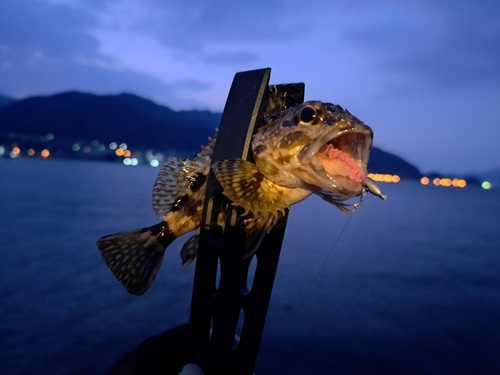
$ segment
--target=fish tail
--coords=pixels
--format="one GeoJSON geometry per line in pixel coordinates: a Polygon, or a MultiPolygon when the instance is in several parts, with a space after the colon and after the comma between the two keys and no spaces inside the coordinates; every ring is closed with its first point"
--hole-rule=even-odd
{"type": "Polygon", "coordinates": [[[108,235],[101,238],[97,241],[97,246],[104,260],[117,279],[121,282],[128,292],[136,295],[140,295],[146,292],[155,280],[161,265],[167,246],[176,238],[164,221],[154,226],[137,230],[108,235]]]}

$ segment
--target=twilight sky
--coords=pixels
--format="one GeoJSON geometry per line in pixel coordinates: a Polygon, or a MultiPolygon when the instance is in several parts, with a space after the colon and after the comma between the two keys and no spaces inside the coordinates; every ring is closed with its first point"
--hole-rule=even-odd
{"type": "Polygon", "coordinates": [[[467,0],[311,0],[307,1],[261,0],[244,1],[222,0],[1,0],[0,5],[0,94],[16,98],[50,94],[74,89],[94,93],[131,92],[176,109],[204,109],[222,111],[233,76],[238,71],[272,67],[271,83],[306,82],[306,99],[333,102],[347,108],[375,130],[375,146],[399,155],[418,166],[423,173],[432,170],[458,173],[489,170],[500,166],[500,0],[467,0]]]}

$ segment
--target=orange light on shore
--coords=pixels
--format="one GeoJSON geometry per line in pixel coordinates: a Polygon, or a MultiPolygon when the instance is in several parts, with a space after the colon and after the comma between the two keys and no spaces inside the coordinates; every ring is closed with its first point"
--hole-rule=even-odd
{"type": "Polygon", "coordinates": [[[466,186],[466,181],[462,179],[458,179],[456,178],[452,180],[452,186],[457,187],[458,187],[462,188],[466,186]]]}
{"type": "Polygon", "coordinates": [[[51,155],[50,154],[49,150],[45,149],[43,151],[42,149],[41,155],[43,158],[47,158],[51,155]]]}
{"type": "Polygon", "coordinates": [[[400,181],[401,179],[398,175],[382,174],[376,174],[370,173],[369,172],[368,177],[375,181],[380,182],[389,182],[396,183],[400,181]]]}
{"type": "Polygon", "coordinates": [[[19,155],[21,151],[19,147],[16,146],[12,148],[12,153],[15,155],[19,155]]]}
{"type": "MultiPolygon", "coordinates": [[[[437,186],[450,187],[450,186],[463,188],[467,185],[466,181],[464,179],[460,179],[456,178],[452,179],[443,177],[444,178],[434,178],[432,182],[433,184],[437,186]]],[[[423,185],[427,185],[429,183],[429,179],[427,177],[423,177],[420,181],[423,185]]]]}
{"type": "Polygon", "coordinates": [[[124,154],[124,150],[120,148],[117,148],[115,152],[117,156],[123,156],[124,154]]]}
{"type": "Polygon", "coordinates": [[[131,155],[131,151],[129,150],[124,150],[123,152],[123,156],[126,157],[130,157],[131,155]]]}
{"type": "Polygon", "coordinates": [[[442,180],[441,178],[440,185],[443,186],[447,187],[452,185],[452,181],[448,178],[443,178],[442,180]]]}
{"type": "Polygon", "coordinates": [[[30,148],[27,152],[28,156],[34,156],[35,154],[35,150],[32,148],[30,148]]]}

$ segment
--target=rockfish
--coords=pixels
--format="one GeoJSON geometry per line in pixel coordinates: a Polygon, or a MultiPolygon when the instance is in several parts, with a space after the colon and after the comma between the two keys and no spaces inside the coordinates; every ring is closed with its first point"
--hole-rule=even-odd
{"type": "MultiPolygon", "coordinates": [[[[151,227],[105,236],[98,240],[97,245],[105,262],[117,278],[130,293],[140,295],[147,291],[156,278],[167,246],[178,237],[189,232],[199,230],[206,188],[207,177],[211,167],[228,199],[245,210],[243,221],[247,239],[242,252],[244,258],[252,255],[257,249],[266,233],[271,229],[290,206],[314,193],[348,214],[345,201],[367,190],[380,197],[386,199],[372,180],[367,177],[367,167],[373,136],[372,129],[339,105],[317,101],[309,101],[268,116],[264,119],[264,124],[253,137],[251,145],[254,163],[238,159],[211,162],[216,136],[192,159],[171,158],[161,168],[153,189],[153,211],[162,222],[151,227]]],[[[190,264],[196,257],[199,235],[195,234],[182,246],[181,257],[183,266],[190,264]]],[[[225,222],[225,213],[223,209],[219,214],[218,221],[222,227],[225,222]]]]}

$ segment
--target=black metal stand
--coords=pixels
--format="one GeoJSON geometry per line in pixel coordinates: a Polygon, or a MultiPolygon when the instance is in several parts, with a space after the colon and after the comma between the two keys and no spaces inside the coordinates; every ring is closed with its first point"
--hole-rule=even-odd
{"type": "MultiPolygon", "coordinates": [[[[252,374],[255,366],[282,244],[287,217],[283,217],[267,236],[256,253],[257,265],[250,291],[247,284],[248,271],[252,258],[243,260],[231,252],[237,231],[239,211],[229,205],[215,176],[211,173],[208,179],[204,211],[200,231],[200,238],[194,283],[189,325],[195,352],[195,361],[202,366],[206,375],[223,373],[252,374]],[[222,206],[227,210],[227,218],[223,236],[222,230],[217,224],[217,214],[222,206]],[[235,335],[241,312],[244,318],[239,342],[235,344],[235,335]],[[217,286],[217,275],[219,267],[220,280],[217,286]]],[[[236,74],[225,106],[215,147],[212,162],[220,160],[239,158],[252,161],[250,146],[252,136],[258,129],[268,101],[268,87],[271,68],[236,74]]],[[[289,104],[302,103],[304,94],[304,84],[276,86],[278,90],[291,92],[286,97],[289,104]]]]}

